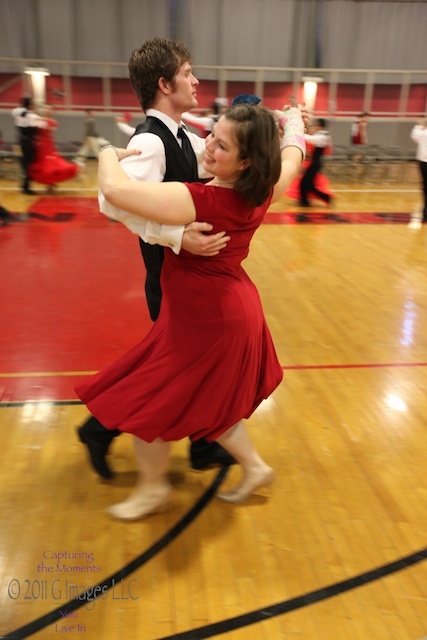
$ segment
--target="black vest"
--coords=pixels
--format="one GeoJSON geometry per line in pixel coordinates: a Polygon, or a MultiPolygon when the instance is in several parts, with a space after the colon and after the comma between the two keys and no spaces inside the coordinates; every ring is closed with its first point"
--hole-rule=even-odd
{"type": "Polygon", "coordinates": [[[197,160],[194,153],[194,161],[190,167],[177,140],[168,127],[162,121],[155,117],[148,115],[146,121],[137,127],[134,135],[147,132],[157,135],[161,138],[165,149],[166,163],[166,171],[163,182],[175,181],[184,182],[199,182],[197,160]]]}
{"type": "Polygon", "coordinates": [[[312,154],[312,160],[311,164],[313,165],[320,166],[323,154],[324,154],[324,148],[322,147],[315,147],[315,148],[312,154]]]}
{"type": "MultiPolygon", "coordinates": [[[[186,158],[177,140],[168,127],[158,118],[148,115],[146,121],[137,127],[134,135],[147,132],[157,135],[161,138],[165,149],[166,167],[164,182],[173,181],[190,183],[199,181],[197,161],[195,153],[191,166],[186,158]]],[[[162,294],[160,283],[160,276],[164,253],[163,245],[150,245],[139,238],[141,250],[147,272],[145,290],[151,319],[155,322],[159,313],[162,294]]]]}
{"type": "MultiPolygon", "coordinates": [[[[311,165],[316,167],[318,168],[321,166],[322,160],[326,147],[315,147],[314,151],[312,152],[312,156],[311,165]]],[[[329,135],[327,131],[322,131],[321,133],[326,136],[328,136],[329,135]]]]}

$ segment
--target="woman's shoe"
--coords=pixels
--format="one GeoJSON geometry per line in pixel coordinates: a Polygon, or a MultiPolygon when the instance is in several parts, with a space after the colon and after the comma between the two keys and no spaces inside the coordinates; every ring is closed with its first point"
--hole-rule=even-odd
{"type": "Polygon", "coordinates": [[[133,493],[129,498],[122,502],[107,508],[106,511],[113,517],[118,519],[131,521],[140,519],[150,514],[159,513],[166,511],[170,500],[170,488],[166,491],[156,495],[148,495],[145,493],[133,493]]]}
{"type": "Polygon", "coordinates": [[[255,490],[272,484],[275,478],[275,472],[271,467],[267,467],[261,471],[254,471],[242,479],[244,480],[235,488],[217,495],[218,498],[223,501],[233,503],[240,503],[246,501],[255,490]]]}

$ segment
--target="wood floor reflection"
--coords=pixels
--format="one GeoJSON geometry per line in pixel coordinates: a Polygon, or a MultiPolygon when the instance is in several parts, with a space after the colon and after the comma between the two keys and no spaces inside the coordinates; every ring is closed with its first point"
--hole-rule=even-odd
{"type": "MultiPolygon", "coordinates": [[[[2,522],[0,533],[0,637],[51,639],[59,632],[106,640],[135,636],[144,640],[210,638],[269,640],[294,637],[303,640],[420,640],[427,636],[427,582],[426,561],[427,481],[424,467],[427,448],[427,241],[426,228],[412,229],[406,224],[282,224],[266,223],[257,231],[245,266],[259,290],[284,373],[283,383],[248,422],[249,431],[263,456],[277,471],[277,482],[242,506],[227,505],[212,497],[191,521],[191,511],[215,482],[219,469],[197,472],[189,469],[187,440],[173,444],[170,471],[174,492],[170,510],[136,523],[110,520],[105,508],[125,497],[136,478],[132,441],[127,435],[114,440],[110,461],[116,473],[113,481],[101,481],[93,472],[74,430],[89,414],[73,395],[73,384],[137,342],[150,325],[144,299],[142,266],[135,238],[117,224],[80,215],[67,222],[22,219],[0,228],[2,327],[0,338],[0,487],[2,522]],[[153,546],[181,522],[182,532],[157,547],[153,546]],[[100,585],[89,602],[77,599],[84,589],[100,585]],[[127,573],[124,568],[145,553],[139,567],[127,573]],[[113,588],[102,588],[110,576],[117,576],[113,588]],[[345,581],[366,574],[353,588],[345,581]],[[407,557],[393,572],[387,566],[407,557]]],[[[409,173],[401,184],[392,176],[379,183],[349,181],[330,175],[335,197],[331,210],[337,213],[414,213],[422,199],[415,173],[409,173]]],[[[96,163],[92,160],[81,175],[49,196],[36,184],[36,197],[19,193],[14,176],[0,178],[0,203],[15,214],[27,214],[40,198],[96,198],[96,163]]],[[[284,197],[272,213],[301,211],[296,203],[284,197]]],[[[220,486],[225,489],[237,481],[240,471],[232,466],[220,486]]],[[[328,211],[323,204],[314,205],[311,211],[328,211]]]]}

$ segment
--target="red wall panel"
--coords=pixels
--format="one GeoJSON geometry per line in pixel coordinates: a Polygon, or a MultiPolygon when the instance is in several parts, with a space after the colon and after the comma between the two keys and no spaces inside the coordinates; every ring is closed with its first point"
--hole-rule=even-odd
{"type": "MultiPolygon", "coordinates": [[[[101,77],[71,77],[71,96],[65,96],[65,89],[62,76],[51,75],[46,78],[46,101],[58,108],[75,108],[82,109],[86,105],[100,110],[105,109],[103,82],[101,77]]],[[[339,113],[357,114],[364,111],[365,84],[357,84],[341,83],[337,85],[335,111],[339,113]]],[[[401,85],[379,84],[374,85],[371,112],[394,113],[399,112],[401,85]]],[[[0,107],[6,108],[12,105],[19,104],[26,91],[26,84],[22,75],[3,73],[0,77],[0,107]]],[[[124,108],[139,110],[139,103],[128,78],[111,79],[111,108],[118,111],[124,108]]],[[[270,108],[276,108],[289,103],[294,95],[293,83],[288,82],[272,82],[264,84],[263,105],[270,108]]],[[[427,98],[427,84],[414,84],[409,87],[408,103],[405,110],[411,113],[423,114],[426,108],[427,98]]],[[[201,80],[198,90],[199,109],[204,110],[209,108],[218,96],[218,82],[211,80],[201,80]]],[[[251,81],[228,81],[227,86],[227,98],[229,105],[235,96],[244,93],[255,94],[255,83],[251,81]]],[[[319,83],[315,107],[317,112],[329,113],[329,83],[319,83]]],[[[296,97],[298,102],[303,102],[303,85],[301,82],[296,97]]]]}

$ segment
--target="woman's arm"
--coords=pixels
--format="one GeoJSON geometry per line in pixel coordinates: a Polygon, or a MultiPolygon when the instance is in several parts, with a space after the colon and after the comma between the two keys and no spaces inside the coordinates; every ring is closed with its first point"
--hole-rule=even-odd
{"type": "Polygon", "coordinates": [[[298,147],[291,146],[283,148],[282,153],[281,174],[279,179],[274,188],[271,203],[273,203],[280,199],[294,178],[298,175],[303,158],[301,150],[298,147]]]}
{"type": "MultiPolygon", "coordinates": [[[[281,168],[281,174],[274,188],[271,203],[276,202],[283,194],[293,179],[297,176],[305,156],[305,141],[304,134],[305,124],[304,119],[308,122],[308,115],[304,110],[303,114],[298,108],[291,108],[283,112],[284,120],[280,119],[284,130],[283,142],[284,146],[281,152],[282,159],[281,168]]],[[[275,114],[277,118],[277,112],[275,114]]]]}
{"type": "Polygon", "coordinates": [[[129,136],[129,137],[134,135],[136,128],[124,121],[124,119],[118,118],[116,118],[116,123],[120,131],[122,131],[125,135],[129,136]]]}
{"type": "Polygon", "coordinates": [[[112,146],[106,146],[100,151],[98,159],[98,176],[100,189],[107,201],[118,208],[153,221],[171,225],[183,225],[196,221],[196,213],[192,197],[187,187],[179,182],[155,183],[145,183],[132,181],[120,166],[119,161],[124,158],[139,153],[133,150],[117,149],[112,146]]]}
{"type": "Polygon", "coordinates": [[[197,116],[189,112],[185,112],[180,116],[185,123],[195,127],[204,131],[209,131],[212,129],[213,121],[212,117],[201,116],[197,116]]]}

